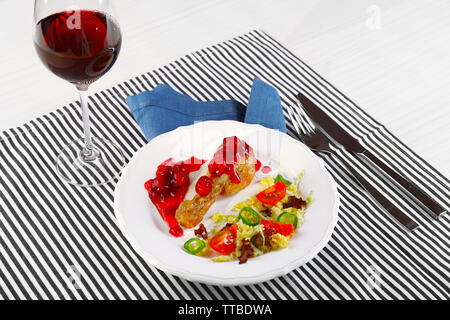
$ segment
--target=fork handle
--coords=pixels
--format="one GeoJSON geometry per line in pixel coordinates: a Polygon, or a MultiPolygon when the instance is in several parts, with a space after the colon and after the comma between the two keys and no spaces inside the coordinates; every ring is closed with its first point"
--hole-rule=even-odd
{"type": "Polygon", "coordinates": [[[408,191],[412,195],[416,198],[421,205],[433,218],[438,219],[442,214],[446,213],[446,209],[439,204],[423,191],[419,187],[409,180],[405,178],[392,169],[377,157],[368,151],[367,150],[361,154],[363,154],[381,169],[395,181],[408,191]]]}
{"type": "Polygon", "coordinates": [[[347,169],[351,172],[356,179],[373,198],[383,207],[399,222],[411,231],[420,226],[409,217],[405,214],[398,208],[387,198],[381,193],[361,175],[344,159],[340,155],[333,151],[332,150],[333,155],[334,155],[338,158],[340,162],[344,164],[347,169]]]}

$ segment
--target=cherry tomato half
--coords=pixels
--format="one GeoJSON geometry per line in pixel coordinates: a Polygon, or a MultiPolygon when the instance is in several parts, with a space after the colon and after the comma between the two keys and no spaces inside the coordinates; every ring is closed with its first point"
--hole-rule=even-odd
{"type": "Polygon", "coordinates": [[[238,227],[237,223],[230,226],[219,232],[211,238],[209,244],[211,248],[219,253],[224,254],[229,254],[233,252],[236,248],[236,240],[238,227]]]}
{"type": "Polygon", "coordinates": [[[279,181],[272,186],[262,191],[256,195],[256,197],[261,203],[270,205],[274,205],[285,197],[286,193],[286,186],[283,182],[279,181]]]}

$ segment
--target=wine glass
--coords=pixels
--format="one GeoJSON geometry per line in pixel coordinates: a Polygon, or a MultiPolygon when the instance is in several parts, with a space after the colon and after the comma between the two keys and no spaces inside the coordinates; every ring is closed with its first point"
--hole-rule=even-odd
{"type": "Polygon", "coordinates": [[[91,136],[88,103],[88,91],[89,85],[98,79],[108,71],[115,62],[120,51],[122,38],[120,28],[114,14],[112,0],[35,0],[33,38],[35,47],[39,57],[46,67],[57,76],[75,85],[79,93],[83,126],[84,130],[84,137],[72,142],[63,149],[56,158],[56,170],[59,176],[69,183],[81,186],[98,186],[109,182],[118,176],[125,163],[124,155],[118,146],[105,138],[91,136]]]}

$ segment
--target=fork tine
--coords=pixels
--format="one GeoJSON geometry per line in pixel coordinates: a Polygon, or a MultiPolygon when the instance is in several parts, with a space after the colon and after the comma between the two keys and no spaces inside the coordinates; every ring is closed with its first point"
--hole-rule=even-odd
{"type": "Polygon", "coordinates": [[[301,135],[301,139],[304,141],[309,139],[315,135],[319,134],[318,133],[318,130],[315,128],[308,128],[304,131],[302,131],[301,135]]]}
{"type": "Polygon", "coordinates": [[[307,114],[298,98],[297,100],[297,104],[299,107],[296,111],[300,118],[303,120],[302,123],[306,128],[306,130],[307,132],[314,129],[314,124],[307,114]]]}
{"type": "Polygon", "coordinates": [[[307,131],[303,130],[302,130],[299,132],[300,138],[304,143],[305,141],[308,137],[309,135],[307,131]]]}
{"type": "Polygon", "coordinates": [[[315,136],[313,132],[309,131],[304,133],[302,131],[301,138],[302,142],[310,148],[314,147],[313,146],[312,140],[314,136],[315,136]]]}

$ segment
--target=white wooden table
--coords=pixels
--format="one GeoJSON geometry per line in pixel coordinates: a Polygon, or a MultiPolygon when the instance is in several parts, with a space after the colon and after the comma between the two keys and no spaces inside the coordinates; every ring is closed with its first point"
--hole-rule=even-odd
{"type": "MultiPolygon", "coordinates": [[[[124,38],[122,51],[117,63],[107,75],[91,87],[93,91],[101,90],[127,79],[165,64],[185,54],[257,28],[264,30],[282,42],[313,68],[373,116],[445,175],[450,175],[450,1],[400,0],[310,0],[306,1],[288,0],[118,0],[117,5],[124,38]]],[[[1,45],[0,68],[0,95],[1,103],[0,130],[16,126],[77,99],[75,89],[46,70],[39,60],[33,48],[31,36],[33,0],[0,0],[0,41],[1,45]]]]}

